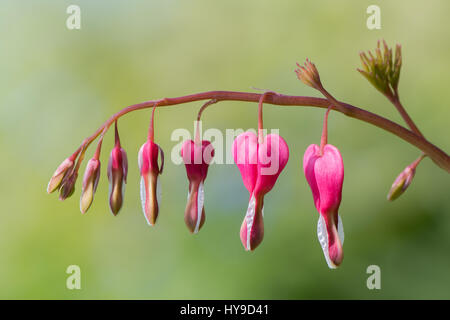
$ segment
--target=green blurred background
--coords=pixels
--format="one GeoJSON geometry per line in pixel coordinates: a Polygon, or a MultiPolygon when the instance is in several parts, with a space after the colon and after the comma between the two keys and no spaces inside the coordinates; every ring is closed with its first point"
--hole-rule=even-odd
{"type": "MultiPolygon", "coordinates": [[[[252,87],[270,89],[286,94],[319,95],[298,81],[293,71],[296,62],[310,57],[319,68],[324,85],[340,99],[403,123],[393,107],[354,70],[359,66],[358,51],[373,49],[378,39],[385,38],[389,44],[402,43],[404,60],[399,90],[406,108],[428,139],[449,152],[450,29],[448,23],[449,1],[376,1],[381,8],[382,30],[366,29],[366,8],[375,1],[208,1],[3,1],[0,16],[0,144],[1,155],[0,298],[127,299],[213,299],[408,298],[450,298],[450,176],[427,159],[421,164],[411,187],[399,200],[389,204],[385,197],[393,180],[402,169],[420,154],[417,149],[385,131],[333,112],[330,117],[329,142],[339,147],[344,158],[346,172],[341,209],[346,235],[344,264],[337,270],[329,270],[316,237],[317,214],[300,164],[307,145],[319,142],[323,111],[315,108],[284,108],[265,106],[265,127],[278,128],[291,149],[290,161],[265,202],[265,240],[254,253],[244,252],[238,233],[247,207],[248,195],[235,165],[212,165],[206,183],[206,224],[198,235],[190,235],[183,221],[187,184],[184,167],[167,161],[163,177],[163,207],[156,227],[148,228],[140,208],[137,162],[137,151],[146,138],[150,110],[134,112],[120,121],[121,141],[128,154],[130,164],[125,206],[117,218],[108,213],[106,164],[113,137],[110,132],[105,139],[102,176],[93,206],[84,217],[79,212],[80,179],[74,196],[63,202],[46,193],[47,182],[57,166],[111,114],[128,105],[162,97],[172,97],[209,90],[252,91],[252,87]],[[66,267],[72,264],[81,266],[82,290],[66,289],[66,267]],[[81,30],[66,29],[66,9],[71,3],[81,6],[81,30]],[[366,289],[366,268],[373,263],[381,268],[381,290],[366,289]]],[[[204,112],[204,128],[254,128],[256,124],[256,104],[223,101],[204,112]]],[[[191,129],[201,102],[158,110],[156,117],[156,140],[168,154],[176,143],[169,138],[175,128],[191,129]]]]}

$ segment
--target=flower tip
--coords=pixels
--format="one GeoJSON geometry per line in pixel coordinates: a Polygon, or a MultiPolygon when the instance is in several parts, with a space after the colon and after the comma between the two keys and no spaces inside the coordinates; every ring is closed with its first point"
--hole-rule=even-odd
{"type": "Polygon", "coordinates": [[[147,226],[153,227],[156,223],[156,219],[148,218],[150,217],[145,216],[147,224],[149,225],[147,226]]]}
{"type": "Polygon", "coordinates": [[[58,183],[52,178],[51,178],[47,186],[47,190],[46,190],[48,194],[50,194],[57,190],[60,184],[60,182],[58,183]]]}
{"type": "Polygon", "coordinates": [[[82,194],[80,200],[80,210],[82,214],[85,214],[90,207],[92,203],[93,199],[93,192],[90,190],[85,190],[82,194]]]}
{"type": "Polygon", "coordinates": [[[241,226],[240,234],[240,238],[243,246],[246,251],[252,251],[256,249],[261,243],[263,239],[264,235],[263,210],[263,200],[261,199],[257,200],[252,196],[250,200],[246,215],[241,226]]]}
{"type": "Polygon", "coordinates": [[[113,201],[110,200],[110,211],[113,216],[117,216],[121,208],[121,202],[119,205],[117,202],[113,201]]]}
{"type": "Polygon", "coordinates": [[[333,267],[331,268],[336,268],[340,266],[342,264],[343,258],[344,257],[343,252],[342,246],[340,243],[330,247],[329,252],[329,257],[333,267]]]}

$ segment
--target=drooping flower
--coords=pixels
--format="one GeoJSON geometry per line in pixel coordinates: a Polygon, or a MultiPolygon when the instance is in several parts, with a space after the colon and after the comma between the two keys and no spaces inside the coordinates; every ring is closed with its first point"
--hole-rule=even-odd
{"type": "Polygon", "coordinates": [[[117,215],[121,208],[123,204],[125,187],[127,176],[128,166],[127,155],[125,151],[121,146],[117,128],[117,121],[115,127],[115,145],[111,152],[109,160],[108,165],[107,173],[109,182],[109,203],[110,209],[113,215],[117,215]]]}
{"type": "Polygon", "coordinates": [[[150,140],[148,140],[140,149],[138,157],[138,161],[141,177],[140,186],[140,190],[142,209],[147,222],[150,226],[154,225],[158,216],[161,197],[161,188],[159,175],[162,174],[164,163],[164,154],[159,145],[150,140]],[[161,156],[161,165],[158,164],[158,157],[161,156]]]}
{"type": "Polygon", "coordinates": [[[241,228],[240,235],[242,244],[247,251],[253,250],[260,244],[263,239],[264,233],[263,212],[264,202],[264,195],[272,189],[279,175],[286,165],[289,158],[289,149],[283,138],[276,134],[270,134],[264,137],[260,144],[256,135],[252,132],[244,132],[235,139],[233,145],[233,154],[234,160],[240,171],[244,184],[250,195],[248,208],[243,222],[241,228]]]}
{"type": "Polygon", "coordinates": [[[324,253],[327,263],[330,268],[335,268],[341,264],[343,259],[343,248],[344,234],[342,221],[338,213],[341,200],[342,190],[344,175],[344,169],[342,157],[338,149],[334,146],[327,143],[327,124],[328,110],[325,117],[321,146],[312,143],[305,152],[303,160],[303,167],[305,175],[312,192],[315,206],[320,215],[317,230],[318,238],[324,253]]]}
{"type": "Polygon", "coordinates": [[[158,103],[155,103],[153,107],[149,129],[147,142],[141,146],[138,156],[138,163],[141,177],[140,182],[140,192],[142,209],[147,222],[152,227],[156,222],[159,212],[159,208],[161,200],[161,186],[159,176],[163,172],[164,162],[164,155],[163,151],[158,144],[154,143],[154,115],[158,103]],[[158,164],[158,158],[160,157],[161,165],[158,164]]]}
{"type": "Polygon", "coordinates": [[[92,203],[97,187],[100,175],[100,161],[94,157],[88,161],[83,179],[82,189],[82,193],[80,199],[80,211],[84,214],[88,210],[92,203]]]}
{"type": "Polygon", "coordinates": [[[185,222],[191,233],[197,233],[203,225],[205,220],[204,199],[204,184],[207,174],[209,165],[214,155],[214,150],[211,143],[205,139],[196,143],[192,140],[186,140],[181,147],[181,155],[186,168],[187,175],[189,182],[188,198],[185,213],[185,222]]]}

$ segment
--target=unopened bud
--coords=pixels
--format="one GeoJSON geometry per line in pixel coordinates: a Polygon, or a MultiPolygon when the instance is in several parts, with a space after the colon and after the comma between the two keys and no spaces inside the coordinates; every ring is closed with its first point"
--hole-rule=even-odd
{"type": "Polygon", "coordinates": [[[109,197],[109,203],[111,211],[114,215],[117,215],[121,208],[123,203],[125,186],[127,175],[128,167],[127,156],[125,151],[119,146],[115,146],[111,152],[109,160],[107,173],[110,184],[109,197]]]}
{"type": "Polygon", "coordinates": [[[60,188],[62,182],[64,177],[69,173],[70,173],[74,165],[74,161],[69,158],[67,158],[60,164],[54,173],[50,180],[48,184],[47,191],[49,193],[51,193],[60,188]]]}
{"type": "Polygon", "coordinates": [[[71,173],[66,175],[61,183],[60,193],[59,200],[63,201],[64,200],[68,198],[74,193],[75,185],[78,176],[78,172],[73,172],[71,173]]]}
{"type": "Polygon", "coordinates": [[[140,149],[138,157],[138,162],[141,175],[141,180],[140,185],[142,209],[147,222],[150,226],[154,225],[158,216],[161,199],[161,187],[159,177],[163,170],[164,158],[164,154],[159,146],[149,139],[140,149]],[[158,158],[161,158],[161,165],[158,164],[158,158]]]}
{"type": "Polygon", "coordinates": [[[92,203],[94,196],[95,191],[96,191],[100,175],[100,160],[93,158],[89,160],[89,161],[86,167],[85,173],[83,179],[82,192],[80,200],[80,211],[84,214],[88,210],[92,203]]]}
{"type": "Polygon", "coordinates": [[[306,59],[306,61],[304,65],[303,66],[297,63],[298,69],[295,70],[296,73],[299,80],[300,80],[305,84],[316,89],[318,89],[322,88],[322,86],[319,74],[317,69],[315,65],[308,59],[306,59]]]}
{"type": "Polygon", "coordinates": [[[411,167],[412,166],[407,166],[397,177],[392,185],[390,190],[387,196],[388,201],[392,201],[398,198],[398,197],[404,193],[411,183],[413,178],[415,174],[415,168],[411,167]]]}

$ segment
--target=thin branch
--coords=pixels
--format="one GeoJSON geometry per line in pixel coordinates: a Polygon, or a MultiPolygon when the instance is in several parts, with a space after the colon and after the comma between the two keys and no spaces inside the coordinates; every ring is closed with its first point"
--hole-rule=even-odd
{"type": "Polygon", "coordinates": [[[410,129],[418,135],[424,137],[423,135],[412,119],[409,115],[406,110],[403,106],[398,96],[398,92],[394,97],[389,97],[388,95],[388,98],[395,107],[410,129]]]}
{"type": "MultiPolygon", "coordinates": [[[[450,157],[443,151],[421,136],[392,121],[378,115],[343,102],[338,102],[338,104],[333,105],[333,109],[348,116],[371,124],[389,132],[395,135],[420,149],[441,168],[450,173],[450,157]]],[[[92,141],[102,132],[104,128],[109,128],[113,122],[120,117],[130,112],[153,107],[156,103],[160,107],[170,106],[203,100],[230,101],[259,102],[262,94],[254,93],[227,91],[209,91],[173,98],[167,98],[149,101],[129,106],[123,109],[112,116],[91,136],[85,140],[80,148],[87,148],[92,141]]],[[[323,108],[328,108],[331,104],[327,99],[312,97],[277,94],[266,96],[264,103],[269,104],[283,106],[307,106],[323,108]]]]}

